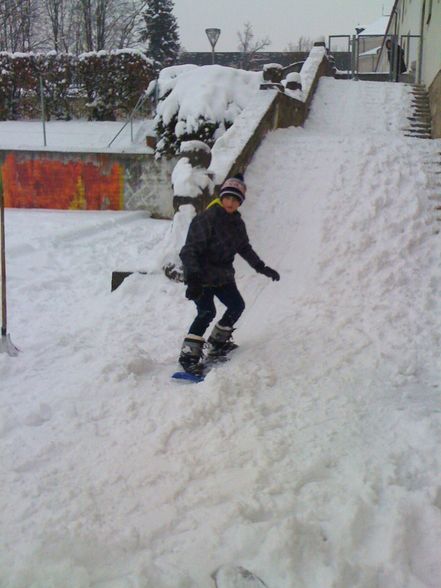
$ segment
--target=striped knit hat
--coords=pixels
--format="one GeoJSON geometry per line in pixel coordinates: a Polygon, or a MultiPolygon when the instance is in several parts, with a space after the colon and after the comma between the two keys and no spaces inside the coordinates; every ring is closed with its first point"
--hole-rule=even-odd
{"type": "Polygon", "coordinates": [[[242,174],[238,174],[233,177],[226,180],[223,184],[220,190],[219,197],[221,199],[226,196],[232,196],[239,200],[240,204],[244,203],[246,192],[246,186],[244,182],[244,177],[242,174]]]}

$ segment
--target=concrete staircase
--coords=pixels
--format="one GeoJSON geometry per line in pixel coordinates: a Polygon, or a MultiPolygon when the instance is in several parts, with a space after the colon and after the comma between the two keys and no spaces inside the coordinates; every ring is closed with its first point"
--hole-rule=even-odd
{"type": "Polygon", "coordinates": [[[408,117],[409,125],[405,133],[406,136],[424,139],[432,139],[431,126],[431,114],[428,93],[424,85],[413,84],[411,90],[412,96],[412,114],[408,117]]]}

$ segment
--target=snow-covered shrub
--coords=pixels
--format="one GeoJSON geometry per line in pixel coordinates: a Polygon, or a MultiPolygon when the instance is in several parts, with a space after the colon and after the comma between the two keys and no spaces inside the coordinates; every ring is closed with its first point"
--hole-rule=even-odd
{"type": "Polygon", "coordinates": [[[76,63],[76,57],[71,54],[59,53],[52,51],[47,54],[39,54],[36,59],[38,71],[42,75],[44,92],[46,115],[48,119],[55,118],[59,120],[71,120],[71,107],[68,98],[74,75],[76,63]]]}
{"type": "Polygon", "coordinates": [[[159,88],[158,103],[156,119],[156,132],[159,139],[157,145],[157,155],[174,156],[179,153],[181,143],[185,141],[200,140],[210,146],[231,126],[253,96],[258,92],[262,77],[261,72],[250,72],[216,65],[199,67],[194,65],[185,65],[166,68],[161,71],[158,82],[159,88]]]}
{"type": "Polygon", "coordinates": [[[173,170],[172,179],[174,198],[173,204],[175,211],[173,222],[164,245],[164,254],[162,260],[162,268],[166,276],[175,281],[183,281],[183,270],[182,263],[179,257],[179,252],[184,244],[190,223],[194,215],[204,209],[214,188],[213,182],[208,172],[208,168],[211,162],[211,151],[207,145],[199,141],[182,142],[179,160],[173,170]]]}
{"type": "Polygon", "coordinates": [[[155,74],[153,61],[147,57],[142,51],[133,49],[123,49],[111,51],[111,71],[109,81],[114,86],[116,105],[116,109],[128,114],[132,111],[141,95],[144,94],[155,74]]]}
{"type": "Polygon", "coordinates": [[[13,110],[14,94],[14,78],[11,66],[11,61],[7,52],[0,52],[0,120],[7,120],[13,118],[12,114],[13,110]]]}
{"type": "Polygon", "coordinates": [[[36,56],[32,53],[18,53],[0,52],[0,117],[4,120],[15,120],[24,114],[21,102],[24,95],[28,92],[36,92],[38,85],[38,73],[36,63],[36,56]]]}
{"type": "Polygon", "coordinates": [[[72,55],[51,52],[47,54],[21,53],[0,53],[0,116],[4,119],[10,119],[40,116],[40,76],[42,77],[45,102],[46,115],[48,119],[53,117],[66,120],[70,119],[70,111],[67,99],[68,91],[71,84],[76,58],[72,55]]]}
{"type": "Polygon", "coordinates": [[[92,52],[81,54],[78,61],[78,72],[80,81],[84,85],[89,101],[88,106],[90,110],[90,120],[115,120],[117,111],[121,110],[126,113],[131,111],[141,95],[147,88],[153,77],[153,68],[152,63],[140,50],[121,50],[92,52]]]}
{"type": "Polygon", "coordinates": [[[89,120],[96,120],[100,121],[109,120],[115,120],[114,108],[115,96],[115,91],[113,85],[109,83],[108,77],[110,56],[107,51],[83,53],[79,56],[78,67],[79,81],[84,87],[88,98],[89,120]]]}
{"type": "Polygon", "coordinates": [[[72,114],[72,103],[69,99],[74,85],[78,90],[78,84],[85,89],[80,91],[88,96],[89,118],[97,120],[115,120],[117,113],[127,115],[133,108],[154,77],[153,63],[141,50],[125,49],[108,52],[104,51],[87,53],[77,57],[73,55],[54,52],[45,54],[0,52],[0,120],[40,116],[40,94],[39,79],[42,75],[47,117],[68,120],[72,114]]]}

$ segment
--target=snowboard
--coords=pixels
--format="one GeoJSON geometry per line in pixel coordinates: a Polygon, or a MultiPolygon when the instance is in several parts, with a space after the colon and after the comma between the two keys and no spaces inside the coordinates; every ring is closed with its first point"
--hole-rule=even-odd
{"type": "Polygon", "coordinates": [[[182,371],[177,371],[172,374],[172,379],[178,380],[185,383],[199,383],[204,381],[206,373],[198,374],[193,374],[188,372],[182,371]]]}
{"type": "Polygon", "coordinates": [[[248,570],[240,566],[222,566],[211,575],[215,583],[216,588],[268,588],[267,584],[260,578],[248,570]]]}
{"type": "Polygon", "coordinates": [[[194,374],[180,370],[173,373],[171,377],[175,380],[179,381],[182,383],[198,383],[203,382],[206,376],[212,368],[216,365],[221,364],[226,362],[230,359],[229,355],[237,348],[237,346],[232,349],[225,355],[213,356],[214,357],[206,356],[202,361],[202,372],[199,374],[194,374]]]}

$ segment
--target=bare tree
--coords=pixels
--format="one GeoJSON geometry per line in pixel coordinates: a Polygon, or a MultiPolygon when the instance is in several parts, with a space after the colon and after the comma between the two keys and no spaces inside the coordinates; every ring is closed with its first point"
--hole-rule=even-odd
{"type": "Polygon", "coordinates": [[[85,44],[84,50],[88,51],[94,51],[93,25],[92,0],[79,0],[81,8],[82,13],[84,38],[85,44]]]}
{"type": "Polygon", "coordinates": [[[0,0],[0,50],[16,52],[17,51],[26,52],[38,48],[39,41],[34,32],[34,27],[38,14],[38,5],[37,0],[0,0]]]}
{"type": "Polygon", "coordinates": [[[85,45],[84,49],[88,51],[107,49],[121,48],[133,45],[135,42],[135,30],[139,20],[141,19],[141,14],[146,4],[146,0],[79,0],[81,7],[85,45]]]}
{"type": "Polygon", "coordinates": [[[108,13],[108,8],[109,0],[97,0],[96,7],[96,50],[100,50],[105,48],[106,42],[107,23],[108,13]]]}
{"type": "Polygon", "coordinates": [[[244,25],[243,30],[237,33],[239,41],[238,49],[241,54],[241,68],[248,70],[251,66],[257,52],[262,50],[271,44],[269,37],[265,37],[262,39],[255,39],[253,28],[250,22],[246,22],[244,25]]]}
{"type": "Polygon", "coordinates": [[[314,40],[308,37],[301,36],[296,43],[290,42],[285,50],[285,51],[290,52],[305,52],[309,51],[313,48],[314,44],[314,40]]]}
{"type": "Polygon", "coordinates": [[[76,54],[86,51],[108,50],[138,45],[138,31],[147,0],[0,0],[0,50],[15,52],[20,51],[25,52],[38,49],[54,49],[58,52],[71,52],[76,54]]]}
{"type": "Polygon", "coordinates": [[[53,48],[57,51],[68,51],[68,40],[66,37],[65,23],[66,23],[68,11],[66,5],[66,0],[45,0],[45,10],[49,20],[53,48]]]}

